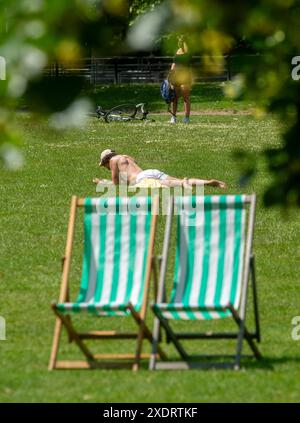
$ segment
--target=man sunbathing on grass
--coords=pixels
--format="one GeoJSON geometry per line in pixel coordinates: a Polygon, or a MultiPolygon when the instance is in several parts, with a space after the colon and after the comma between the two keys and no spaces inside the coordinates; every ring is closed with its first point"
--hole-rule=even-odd
{"type": "MultiPolygon", "coordinates": [[[[108,149],[101,153],[99,166],[103,166],[111,171],[112,183],[116,185],[123,184],[136,185],[147,179],[158,180],[162,186],[173,187],[179,186],[190,187],[194,185],[204,185],[222,188],[226,187],[226,183],[214,179],[208,180],[192,178],[185,178],[181,179],[170,176],[161,171],[154,169],[142,170],[133,158],[127,155],[121,155],[112,150],[108,149]]],[[[102,182],[99,178],[94,178],[93,182],[97,184],[102,182]]]]}

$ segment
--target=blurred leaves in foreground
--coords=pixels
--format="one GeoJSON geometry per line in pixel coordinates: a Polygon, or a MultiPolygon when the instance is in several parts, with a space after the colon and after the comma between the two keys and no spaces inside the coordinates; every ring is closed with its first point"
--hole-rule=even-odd
{"type": "Polygon", "coordinates": [[[84,81],[78,77],[62,78],[49,78],[44,76],[43,72],[44,68],[57,61],[72,61],[89,55],[92,46],[102,54],[111,54],[119,49],[120,44],[125,37],[129,16],[129,2],[125,0],[50,0],[0,0],[0,63],[2,71],[0,75],[0,128],[1,162],[11,169],[19,169],[22,163],[21,156],[16,154],[17,150],[13,145],[17,146],[20,136],[14,132],[14,112],[20,104],[20,99],[28,105],[32,111],[50,113],[50,123],[59,128],[67,127],[82,121],[79,116],[85,116],[90,108],[89,100],[81,96],[84,81]],[[13,164],[14,159],[17,165],[13,164]]]}

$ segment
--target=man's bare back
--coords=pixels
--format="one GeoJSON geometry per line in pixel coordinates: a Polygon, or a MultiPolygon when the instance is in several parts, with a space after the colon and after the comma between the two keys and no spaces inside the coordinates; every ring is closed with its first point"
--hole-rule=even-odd
{"type": "Polygon", "coordinates": [[[112,179],[115,184],[114,177],[121,181],[123,183],[127,183],[131,185],[135,184],[136,180],[136,176],[143,170],[139,167],[133,158],[127,155],[115,155],[110,161],[110,167],[112,174],[112,179]]]}
{"type": "MultiPolygon", "coordinates": [[[[122,184],[134,185],[136,182],[136,176],[142,172],[142,167],[138,166],[134,158],[130,156],[126,155],[115,154],[114,156],[110,158],[108,162],[102,165],[111,171],[111,177],[112,181],[115,185],[122,184]]],[[[102,181],[95,177],[93,180],[94,183],[98,183],[102,181]]]]}

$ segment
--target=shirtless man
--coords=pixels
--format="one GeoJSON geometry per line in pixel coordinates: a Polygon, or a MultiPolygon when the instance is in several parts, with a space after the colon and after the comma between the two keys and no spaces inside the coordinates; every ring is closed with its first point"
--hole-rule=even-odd
{"type": "MultiPolygon", "coordinates": [[[[194,185],[204,185],[222,188],[226,187],[226,183],[214,179],[208,180],[193,178],[185,178],[181,179],[170,176],[161,171],[154,169],[143,170],[136,162],[135,159],[127,155],[122,155],[118,154],[113,150],[107,149],[102,152],[100,158],[99,166],[103,166],[111,171],[111,175],[112,183],[116,185],[123,184],[134,185],[140,183],[143,179],[148,178],[157,179],[164,186],[172,187],[179,186],[183,186],[190,187],[194,185]]],[[[102,181],[99,179],[94,177],[93,182],[97,184],[102,181]]]]}

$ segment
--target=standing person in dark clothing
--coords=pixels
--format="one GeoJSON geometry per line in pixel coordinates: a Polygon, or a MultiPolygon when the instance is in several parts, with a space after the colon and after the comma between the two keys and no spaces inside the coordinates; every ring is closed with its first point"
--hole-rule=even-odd
{"type": "Polygon", "coordinates": [[[176,97],[172,104],[172,109],[173,115],[170,122],[174,124],[176,123],[176,116],[179,96],[182,95],[184,103],[184,107],[185,115],[183,122],[188,124],[190,121],[190,110],[191,106],[190,101],[190,92],[192,83],[192,79],[191,64],[192,57],[188,50],[188,47],[185,41],[183,35],[178,38],[178,49],[174,57],[174,60],[171,67],[171,71],[169,77],[170,82],[174,87],[176,91],[176,97]]]}

